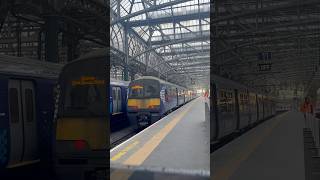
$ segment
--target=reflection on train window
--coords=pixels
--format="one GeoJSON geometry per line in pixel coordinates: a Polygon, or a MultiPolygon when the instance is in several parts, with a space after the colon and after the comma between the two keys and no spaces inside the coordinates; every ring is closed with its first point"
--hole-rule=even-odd
{"type": "Polygon", "coordinates": [[[67,113],[74,115],[86,114],[90,113],[95,114],[101,114],[101,105],[102,101],[101,92],[99,90],[98,85],[87,85],[85,86],[70,86],[70,88],[65,97],[65,103],[64,108],[67,113]]]}
{"type": "Polygon", "coordinates": [[[26,113],[27,122],[32,122],[34,119],[34,108],[33,91],[30,89],[26,89],[25,92],[25,100],[27,112],[26,111],[27,115],[26,113]]]}
{"type": "Polygon", "coordinates": [[[151,97],[155,95],[156,91],[155,87],[152,85],[146,85],[145,92],[144,96],[147,97],[151,97]]]}
{"type": "Polygon", "coordinates": [[[220,112],[225,113],[227,113],[234,112],[234,108],[233,93],[229,91],[223,90],[222,89],[219,93],[220,97],[219,100],[219,104],[220,112]]]}
{"type": "MultiPolygon", "coordinates": [[[[136,80],[138,81],[130,85],[129,88],[129,98],[159,98],[160,96],[160,89],[159,85],[160,85],[157,81],[153,80],[136,80]]],[[[169,91],[168,93],[170,93],[169,91]]]]}
{"type": "Polygon", "coordinates": [[[10,88],[9,93],[10,110],[10,114],[11,122],[14,123],[18,123],[19,121],[19,107],[18,92],[16,88],[10,88]]]}
{"type": "Polygon", "coordinates": [[[92,104],[93,103],[97,101],[97,98],[99,98],[99,95],[96,93],[98,93],[96,87],[91,86],[89,87],[88,88],[88,103],[92,104]]]}

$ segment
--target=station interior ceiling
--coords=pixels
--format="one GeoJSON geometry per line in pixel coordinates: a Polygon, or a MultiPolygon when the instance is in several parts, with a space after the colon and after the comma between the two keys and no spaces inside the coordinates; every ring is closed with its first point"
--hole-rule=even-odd
{"type": "Polygon", "coordinates": [[[303,96],[314,93],[318,88],[320,57],[320,0],[218,0],[212,1],[202,0],[111,0],[108,5],[104,0],[84,0],[80,1],[72,0],[65,1],[59,0],[52,1],[30,0],[2,0],[0,4],[0,53],[17,56],[25,56],[43,61],[50,61],[56,63],[65,63],[97,48],[104,48],[110,46],[111,77],[123,80],[131,80],[137,76],[152,75],[183,86],[209,88],[210,72],[238,81],[248,86],[276,96],[303,96]],[[51,44],[58,45],[55,49],[51,44]],[[106,36],[107,31],[111,36],[106,36]],[[52,52],[57,52],[55,57],[52,52]]]}
{"type": "Polygon", "coordinates": [[[212,10],[211,28],[213,33],[212,40],[212,70],[223,76],[239,81],[249,86],[273,95],[282,97],[289,96],[303,97],[311,93],[319,87],[316,82],[319,77],[320,51],[320,1],[314,0],[308,0],[304,1],[298,0],[294,1],[290,0],[239,0],[235,1],[215,1],[212,10]]]}

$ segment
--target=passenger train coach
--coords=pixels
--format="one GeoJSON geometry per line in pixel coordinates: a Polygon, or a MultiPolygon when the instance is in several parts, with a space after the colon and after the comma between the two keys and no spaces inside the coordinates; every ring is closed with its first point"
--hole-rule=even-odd
{"type": "Polygon", "coordinates": [[[267,118],[270,117],[276,113],[275,106],[275,102],[274,98],[265,95],[257,92],[243,85],[228,79],[223,78],[215,75],[211,75],[211,104],[210,106],[214,108],[210,112],[212,118],[213,116],[213,120],[210,124],[211,128],[211,142],[216,142],[232,134],[243,130],[258,123],[267,118]]]}
{"type": "Polygon", "coordinates": [[[54,101],[54,88],[57,81],[58,75],[62,67],[62,65],[30,59],[29,58],[0,55],[0,171],[6,168],[12,168],[40,162],[44,165],[51,161],[52,157],[54,101]]]}
{"type": "Polygon", "coordinates": [[[150,125],[158,120],[162,117],[167,113],[184,104],[195,98],[195,93],[188,89],[160,79],[155,77],[149,76],[144,76],[133,81],[129,83],[128,101],[127,106],[128,116],[130,123],[134,128],[139,129],[144,126],[150,125]]]}
{"type": "Polygon", "coordinates": [[[119,127],[126,125],[128,125],[129,122],[127,118],[127,104],[128,86],[129,82],[128,81],[124,81],[113,79],[111,77],[110,82],[110,116],[111,114],[110,121],[110,126],[111,130],[113,130],[119,127]]]}
{"type": "Polygon", "coordinates": [[[116,101],[113,101],[114,107],[109,107],[108,99],[110,98],[109,94],[112,89],[108,88],[109,84],[109,79],[107,79],[107,57],[109,52],[105,49],[101,49],[89,53],[65,65],[61,72],[58,83],[60,87],[57,110],[56,140],[55,147],[55,167],[57,175],[61,178],[69,179],[63,174],[67,173],[75,179],[81,179],[98,169],[106,169],[109,159],[109,138],[108,133],[110,129],[110,110],[115,111],[118,109],[117,98],[112,97],[116,101]]]}

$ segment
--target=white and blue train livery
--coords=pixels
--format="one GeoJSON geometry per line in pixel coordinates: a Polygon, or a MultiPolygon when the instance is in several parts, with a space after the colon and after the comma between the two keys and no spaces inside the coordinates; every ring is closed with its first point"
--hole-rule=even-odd
{"type": "Polygon", "coordinates": [[[196,97],[195,94],[191,91],[185,88],[152,76],[144,76],[133,81],[129,84],[128,101],[127,105],[128,117],[131,125],[137,129],[139,129],[144,126],[149,125],[160,119],[162,116],[196,97]]]}
{"type": "Polygon", "coordinates": [[[26,58],[1,55],[0,58],[0,170],[11,168],[48,160],[52,157],[52,143],[54,98],[54,86],[60,70],[63,66],[51,63],[46,63],[26,58]]]}
{"type": "Polygon", "coordinates": [[[111,118],[110,119],[110,125],[111,129],[112,129],[118,125],[128,124],[127,123],[127,117],[126,119],[127,113],[127,90],[129,83],[128,81],[124,81],[113,79],[111,77],[110,82],[110,106],[109,106],[111,118]]]}

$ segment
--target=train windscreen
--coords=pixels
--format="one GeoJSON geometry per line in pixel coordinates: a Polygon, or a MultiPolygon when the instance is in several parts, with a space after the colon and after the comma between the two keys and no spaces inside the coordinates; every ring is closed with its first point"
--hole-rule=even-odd
{"type": "Polygon", "coordinates": [[[138,98],[136,99],[143,98],[159,98],[160,96],[160,85],[158,81],[154,80],[145,79],[143,80],[137,80],[133,82],[129,85],[129,93],[128,98],[138,98]]]}
{"type": "Polygon", "coordinates": [[[106,89],[98,85],[99,81],[95,80],[91,81],[96,81],[95,84],[84,84],[78,85],[73,82],[77,82],[79,80],[73,80],[72,83],[66,86],[66,91],[64,95],[64,104],[63,113],[66,115],[72,116],[77,115],[97,115],[102,111],[101,107],[104,107],[100,104],[105,102],[102,97],[103,92],[106,89]]]}
{"type": "MultiPolygon", "coordinates": [[[[66,67],[60,77],[60,83],[62,91],[61,96],[61,100],[59,108],[59,112],[60,116],[76,117],[103,116],[107,115],[108,112],[106,111],[107,107],[106,89],[106,81],[104,77],[103,71],[106,70],[99,67],[93,66],[93,62],[96,59],[92,59],[89,67],[88,62],[84,61],[78,62],[66,67]]],[[[99,64],[98,62],[95,64],[99,64]]]]}

